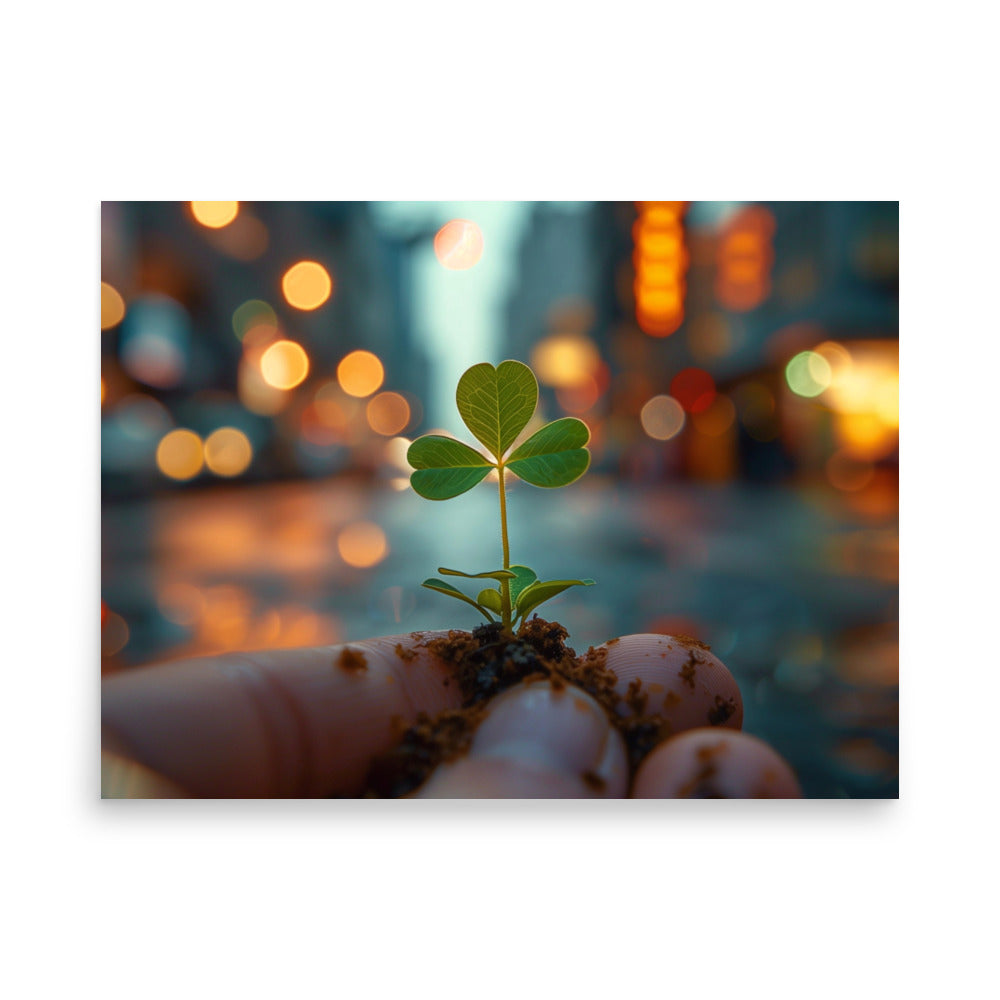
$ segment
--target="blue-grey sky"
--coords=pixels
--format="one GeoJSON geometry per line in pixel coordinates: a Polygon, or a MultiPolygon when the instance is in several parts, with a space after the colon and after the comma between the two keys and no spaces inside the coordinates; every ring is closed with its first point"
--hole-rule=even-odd
{"type": "Polygon", "coordinates": [[[467,270],[447,270],[436,260],[431,239],[414,251],[415,330],[426,346],[431,366],[430,398],[425,401],[428,425],[449,427],[455,424],[454,390],[460,374],[471,365],[482,361],[499,362],[502,311],[515,273],[516,253],[532,203],[503,201],[465,201],[431,202],[375,202],[376,219],[388,228],[417,222],[436,230],[452,219],[467,219],[479,225],[485,243],[480,261],[467,270]]]}

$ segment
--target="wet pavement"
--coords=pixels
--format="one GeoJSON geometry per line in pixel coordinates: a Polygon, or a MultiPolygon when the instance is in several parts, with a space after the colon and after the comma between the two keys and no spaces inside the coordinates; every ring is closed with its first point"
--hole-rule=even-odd
{"type": "MultiPolygon", "coordinates": [[[[829,490],[734,486],[633,487],[594,476],[558,493],[515,484],[508,496],[511,560],[531,565],[542,578],[593,577],[598,586],[569,590],[542,609],[565,625],[577,651],[616,635],[648,631],[683,632],[707,642],[738,679],[745,700],[745,730],[770,742],[793,765],[809,797],[881,797],[898,795],[898,537],[895,495],[842,495],[829,490]]],[[[192,653],[335,642],[419,629],[474,626],[479,616],[472,608],[419,587],[443,565],[476,573],[501,565],[497,494],[486,485],[450,502],[433,503],[386,484],[326,481],[183,491],[149,501],[105,504],[102,527],[103,670],[112,671],[192,653]]]]}

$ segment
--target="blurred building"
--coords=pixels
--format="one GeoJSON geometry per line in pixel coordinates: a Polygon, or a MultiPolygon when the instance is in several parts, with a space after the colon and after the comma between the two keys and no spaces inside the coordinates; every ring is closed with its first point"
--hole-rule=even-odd
{"type": "Polygon", "coordinates": [[[510,341],[519,357],[530,359],[543,384],[543,398],[588,421],[594,436],[595,467],[629,478],[761,479],[818,476],[849,493],[895,465],[898,443],[898,203],[801,202],[751,203],[597,203],[571,214],[547,204],[537,204],[519,256],[520,275],[507,311],[510,341]]]}
{"type": "Polygon", "coordinates": [[[413,334],[409,259],[413,245],[377,229],[368,203],[135,203],[102,205],[102,484],[106,497],[182,483],[322,474],[377,465],[379,440],[419,428],[428,375],[427,360],[413,334]],[[338,380],[338,365],[354,350],[374,355],[380,374],[376,382],[349,393],[338,380]],[[229,434],[214,451],[199,455],[193,438],[170,432],[188,431],[205,444],[221,428],[229,434]],[[229,204],[232,217],[214,215],[229,204]]]}

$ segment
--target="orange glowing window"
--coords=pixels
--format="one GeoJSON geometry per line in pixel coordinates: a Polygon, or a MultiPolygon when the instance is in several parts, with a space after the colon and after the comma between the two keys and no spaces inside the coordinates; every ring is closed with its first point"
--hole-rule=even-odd
{"type": "Polygon", "coordinates": [[[282,279],[282,291],[288,303],[295,308],[305,311],[315,310],[324,304],[329,298],[333,289],[333,282],[326,268],[318,262],[308,260],[298,262],[286,271],[282,279]]]}
{"type": "Polygon", "coordinates": [[[369,351],[357,350],[345,356],[338,365],[337,378],[343,391],[352,397],[363,398],[372,394],[382,385],[384,378],[384,368],[378,357],[369,351]]]}

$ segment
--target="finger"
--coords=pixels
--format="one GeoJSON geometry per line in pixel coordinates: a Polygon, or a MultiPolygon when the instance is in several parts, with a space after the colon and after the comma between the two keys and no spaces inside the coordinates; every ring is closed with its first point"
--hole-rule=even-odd
{"type": "Polygon", "coordinates": [[[604,647],[607,651],[606,665],[618,676],[616,691],[627,700],[618,707],[621,715],[660,714],[666,719],[672,734],[707,726],[719,726],[729,729],[740,729],[743,721],[743,702],[736,680],[720,660],[705,647],[688,639],[660,634],[632,634],[608,642],[604,647]]]}
{"type": "Polygon", "coordinates": [[[338,646],[232,654],[137,669],[110,677],[102,684],[102,723],[115,745],[110,747],[199,797],[303,797],[360,794],[371,758],[398,743],[399,727],[411,724],[420,710],[432,713],[458,706],[461,697],[444,664],[421,644],[446,632],[430,632],[386,637],[338,646]]]}
{"type": "Polygon", "coordinates": [[[715,728],[691,730],[670,738],[650,752],[640,765],[633,783],[632,795],[636,798],[801,798],[802,794],[794,772],[773,748],[750,734],[715,728]]]}
{"type": "Polygon", "coordinates": [[[496,699],[476,731],[467,757],[441,766],[417,794],[428,798],[569,798],[624,797],[628,786],[628,767],[623,739],[599,704],[582,690],[567,684],[556,689],[548,681],[518,685],[496,699]]]}

